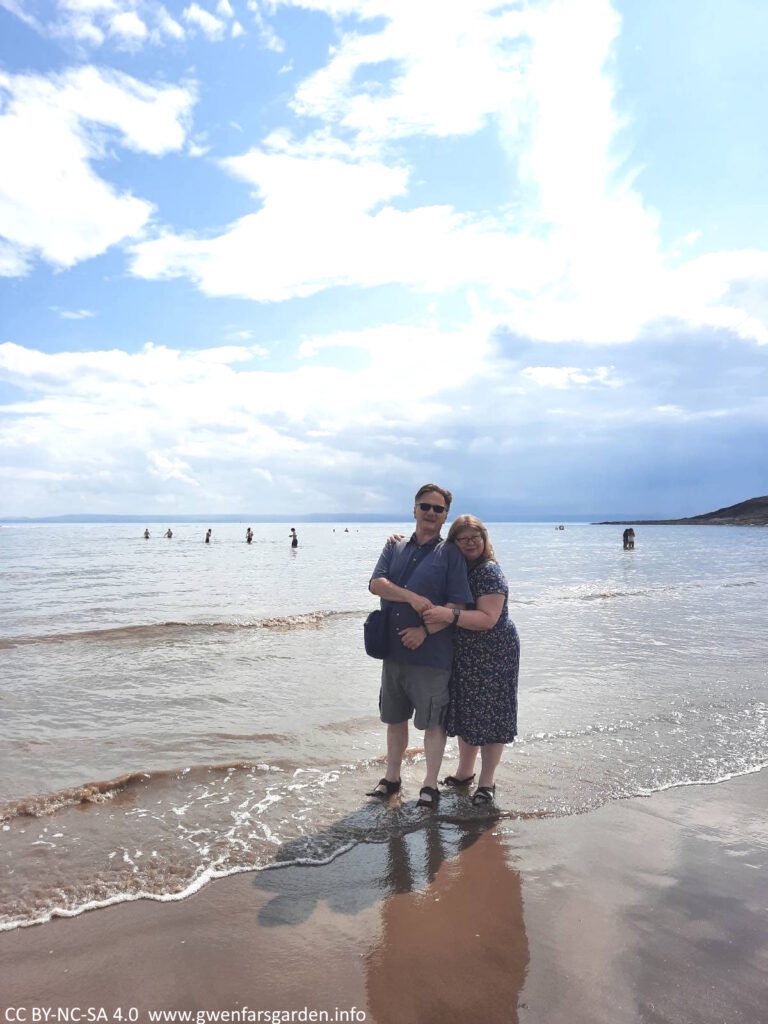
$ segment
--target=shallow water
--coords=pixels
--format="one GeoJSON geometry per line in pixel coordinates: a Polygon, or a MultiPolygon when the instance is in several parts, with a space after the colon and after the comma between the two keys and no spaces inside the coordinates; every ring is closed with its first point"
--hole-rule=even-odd
{"type": "MultiPolygon", "coordinates": [[[[250,547],[243,540],[246,524],[216,524],[210,546],[200,526],[179,525],[172,540],[162,539],[165,524],[146,542],[138,525],[12,526],[0,528],[0,700],[4,740],[0,768],[0,928],[143,894],[175,899],[217,875],[286,861],[324,861],[356,842],[419,828],[425,814],[413,807],[423,766],[415,732],[401,801],[371,807],[360,794],[379,776],[384,731],[377,718],[378,665],[362,651],[361,621],[375,602],[366,588],[385,536],[408,524],[303,525],[293,552],[284,524],[257,524],[250,547]]],[[[503,524],[490,528],[497,555],[510,583],[510,612],[521,634],[520,735],[497,775],[501,813],[533,816],[581,812],[622,797],[754,771],[768,764],[768,650],[764,612],[768,582],[768,530],[719,527],[639,527],[635,551],[622,551],[620,527],[503,524]]],[[[476,813],[462,795],[443,799],[440,814],[465,819],[476,813]]]]}

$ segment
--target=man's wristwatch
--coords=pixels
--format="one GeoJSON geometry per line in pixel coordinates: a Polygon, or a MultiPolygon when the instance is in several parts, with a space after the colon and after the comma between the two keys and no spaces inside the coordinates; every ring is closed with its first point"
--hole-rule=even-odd
{"type": "Polygon", "coordinates": [[[458,622],[461,611],[462,610],[454,606],[453,611],[453,626],[458,625],[458,622]]]}

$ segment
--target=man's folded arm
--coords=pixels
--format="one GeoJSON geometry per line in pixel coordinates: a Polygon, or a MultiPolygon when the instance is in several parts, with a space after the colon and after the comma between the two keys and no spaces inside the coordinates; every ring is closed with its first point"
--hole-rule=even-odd
{"type": "Polygon", "coordinates": [[[389,601],[410,603],[413,597],[417,595],[410,591],[393,583],[385,577],[373,577],[369,583],[369,589],[374,595],[389,601]]]}
{"type": "Polygon", "coordinates": [[[432,606],[432,602],[427,598],[405,588],[399,586],[384,577],[373,577],[369,583],[369,590],[377,596],[389,601],[406,603],[410,605],[417,614],[421,615],[424,611],[432,606]]]}

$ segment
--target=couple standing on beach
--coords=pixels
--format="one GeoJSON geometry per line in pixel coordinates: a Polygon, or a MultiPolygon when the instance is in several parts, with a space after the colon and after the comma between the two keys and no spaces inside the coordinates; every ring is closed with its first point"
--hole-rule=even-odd
{"type": "Polygon", "coordinates": [[[452,493],[430,482],[417,490],[414,507],[415,531],[409,539],[389,538],[375,568],[368,588],[388,607],[388,652],[383,662],[380,696],[381,719],[387,726],[387,762],[385,775],[368,795],[385,798],[400,791],[402,760],[408,745],[408,724],[412,716],[416,728],[423,730],[426,771],[417,806],[435,808],[439,802],[438,777],[447,735],[459,737],[459,766],[442,784],[453,787],[467,787],[474,779],[477,754],[481,752],[481,773],[472,801],[477,806],[494,804],[495,772],[505,747],[516,735],[519,638],[507,612],[508,588],[483,524],[475,516],[462,515],[453,522],[446,541],[440,535],[452,502],[452,493]]]}

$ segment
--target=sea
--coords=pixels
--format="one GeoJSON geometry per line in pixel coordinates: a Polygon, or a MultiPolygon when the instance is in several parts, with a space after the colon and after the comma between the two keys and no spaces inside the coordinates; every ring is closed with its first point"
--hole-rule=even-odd
{"type": "MultiPolygon", "coordinates": [[[[422,829],[430,813],[455,823],[482,813],[462,794],[447,794],[436,813],[415,807],[424,767],[420,733],[412,732],[401,797],[382,804],[363,795],[383,775],[384,728],[378,720],[379,663],[364,654],[361,623],[376,603],[366,586],[384,541],[393,532],[411,533],[410,522],[302,524],[294,550],[285,524],[253,524],[253,544],[245,544],[246,523],[214,523],[211,544],[204,543],[205,525],[153,523],[147,540],[140,524],[4,525],[0,534],[0,929],[13,929],[131,899],[185,899],[215,878],[238,872],[326,863],[356,845],[422,829]]],[[[521,637],[519,735],[497,772],[497,815],[504,821],[588,813],[609,802],[683,786],[718,783],[768,767],[768,529],[739,527],[638,526],[635,550],[623,551],[620,525],[489,524],[491,538],[510,587],[510,612],[521,637]]],[[[455,741],[449,741],[444,770],[455,768],[455,741]]]]}

